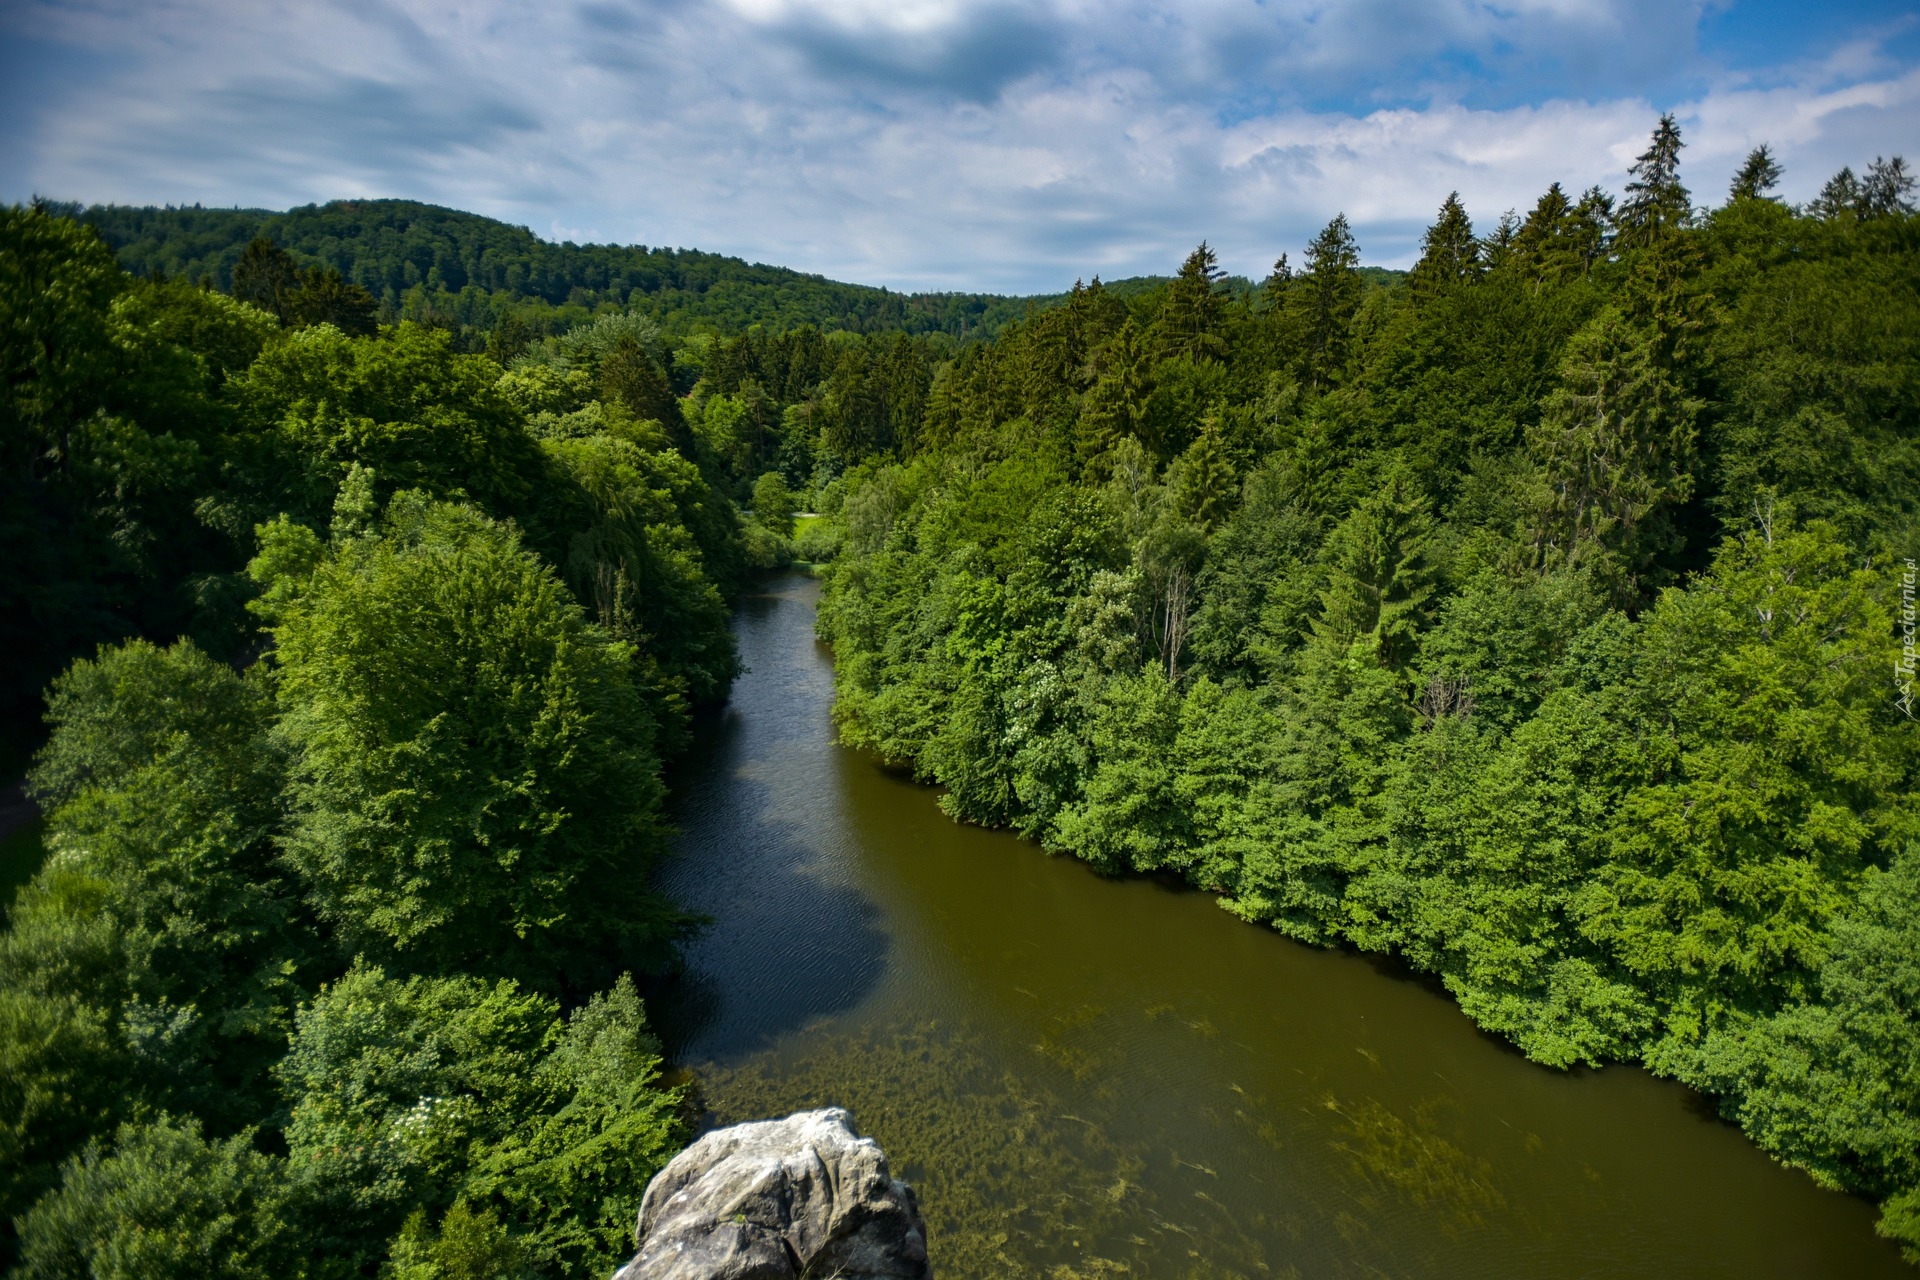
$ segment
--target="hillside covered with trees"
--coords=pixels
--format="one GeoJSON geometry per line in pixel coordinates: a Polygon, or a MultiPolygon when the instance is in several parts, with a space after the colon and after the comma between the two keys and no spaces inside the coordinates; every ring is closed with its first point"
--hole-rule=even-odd
{"type": "Polygon", "coordinates": [[[938,784],[954,819],[1011,828],[1106,871],[1172,873],[1215,893],[1228,911],[1306,942],[1394,953],[1441,980],[1471,1018],[1553,1067],[1635,1060],[1702,1089],[1779,1157],[1883,1203],[1882,1230],[1920,1251],[1920,740],[1900,662],[1920,544],[1920,227],[1901,160],[1839,174],[1806,210],[1769,197],[1779,169],[1756,150],[1720,207],[1701,212],[1680,177],[1680,136],[1664,119],[1622,198],[1550,188],[1529,213],[1477,234],[1460,202],[1447,198],[1405,283],[1368,287],[1341,217],[1249,298],[1224,295],[1204,244],[1165,290],[1124,300],[1093,287],[941,366],[911,442],[863,462],[838,483],[840,538],[819,626],[835,650],[842,735],[938,784]]]}
{"type": "Polygon", "coordinates": [[[63,210],[99,229],[125,269],[137,276],[159,273],[228,290],[245,247],[258,237],[270,238],[306,265],[338,271],[346,281],[369,290],[390,322],[403,318],[477,334],[479,344],[508,316],[538,335],[558,332],[608,308],[644,314],[674,332],[742,332],[755,324],[782,331],[803,326],[861,332],[943,333],[959,339],[994,331],[1023,312],[1026,300],[981,294],[903,294],[695,250],[640,246],[555,244],[493,219],[409,200],[338,201],[286,211],[63,205],[63,210]]]}
{"type": "Polygon", "coordinates": [[[1920,1252],[1920,736],[1898,674],[1920,536],[1920,226],[1900,159],[1837,175],[1804,210],[1771,198],[1779,169],[1761,148],[1718,208],[1696,209],[1666,118],[1620,197],[1550,188],[1529,213],[1480,228],[1448,197],[1410,274],[1366,270],[1344,216],[1258,285],[1224,280],[1203,243],[1172,278],[1080,286],[1058,301],[914,300],[698,254],[545,245],[519,229],[393,201],[264,213],[23,207],[0,211],[0,640],[9,741],[30,742],[47,856],[8,907],[0,972],[0,1245],[25,1276],[556,1276],[608,1271],[625,1250],[640,1189],[689,1134],[688,1093],[664,1082],[635,981],[668,968],[694,922],[648,884],[666,842],[665,772],[737,673],[727,602],[755,573],[799,559],[822,565],[842,736],[938,785],[955,819],[1011,828],[1107,872],[1179,875],[1245,919],[1307,943],[1393,953],[1443,982],[1469,1016],[1548,1066],[1635,1061],[1700,1088],[1779,1157],[1883,1204],[1882,1230],[1920,1252]]]}
{"type": "Polygon", "coordinates": [[[0,612],[12,743],[30,738],[27,710],[44,695],[46,737],[27,780],[47,816],[44,863],[8,905],[0,968],[0,1251],[24,1276],[569,1275],[607,1272],[627,1255],[640,1191],[688,1133],[682,1089],[665,1086],[632,975],[663,969],[691,922],[649,887],[648,868],[665,847],[662,769],[685,746],[691,709],[723,698],[737,666],[725,601],[748,568],[737,508],[659,419],[635,416],[631,396],[665,378],[631,331],[568,349],[565,377],[453,351],[448,333],[406,323],[357,334],[303,312],[321,296],[350,320],[365,299],[257,249],[258,278],[289,286],[290,317],[179,281],[130,278],[91,228],[39,208],[0,210],[0,313],[5,317],[0,612]]]}

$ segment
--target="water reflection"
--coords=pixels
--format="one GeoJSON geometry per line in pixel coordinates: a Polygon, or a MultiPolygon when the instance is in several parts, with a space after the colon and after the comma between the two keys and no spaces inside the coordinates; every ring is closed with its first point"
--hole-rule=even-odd
{"type": "Polygon", "coordinates": [[[723,713],[702,724],[691,757],[682,768],[675,816],[683,831],[678,856],[665,868],[660,883],[678,905],[712,919],[687,950],[687,973],[654,1002],[662,1033],[688,1057],[722,1057],[765,1046],[779,1036],[859,1006],[885,970],[890,942],[877,907],[845,872],[803,837],[819,823],[824,799],[803,781],[822,744],[818,717],[806,713],[832,692],[807,635],[804,649],[794,652],[791,622],[777,613],[781,597],[763,596],[743,600],[735,625],[753,665],[723,713]]]}
{"type": "Polygon", "coordinates": [[[668,890],[717,922],[694,948],[680,1015],[659,1008],[671,1048],[697,1071],[715,1117],[728,1122],[830,1103],[847,1106],[921,1189],[937,1267],[944,1277],[1453,1276],[1615,1275],[1858,1276],[1907,1274],[1894,1248],[1871,1233],[1872,1209],[1773,1164],[1684,1090],[1628,1069],[1562,1075],[1536,1066],[1478,1032],[1443,995],[1368,958],[1302,947],[1227,917],[1205,895],[1101,878],[1009,836],[951,824],[928,793],[832,741],[831,672],[811,636],[813,584],[789,578],[740,613],[739,635],[750,666],[725,720],[707,728],[706,757],[679,811],[686,857],[669,871],[668,890]]]}

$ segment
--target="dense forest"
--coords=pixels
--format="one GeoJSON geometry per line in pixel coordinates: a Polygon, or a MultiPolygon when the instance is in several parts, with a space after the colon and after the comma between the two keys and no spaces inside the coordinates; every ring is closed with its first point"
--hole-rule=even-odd
{"type": "Polygon", "coordinates": [[[1764,1147],[1820,1180],[1882,1201],[1882,1229],[1920,1255],[1920,735],[1910,704],[1914,565],[1920,550],[1920,230],[1900,159],[1837,175],[1805,210],[1769,197],[1779,168],[1756,150],[1719,208],[1698,210],[1681,177],[1679,131],[1664,119],[1621,198],[1550,188],[1530,211],[1477,234],[1457,198],[1445,201],[1405,282],[1368,286],[1341,217],[1250,297],[1225,297],[1203,244],[1166,289],[1123,300],[1093,287],[941,365],[906,451],[869,459],[843,476],[821,630],[835,650],[842,735],[937,782],[955,819],[1011,827],[1105,871],[1170,873],[1216,893],[1227,910],[1303,941],[1394,953],[1440,980],[1476,1022],[1554,1067],[1636,1060],[1706,1091],[1764,1147]]]}
{"type": "Polygon", "coordinates": [[[252,249],[241,290],[287,314],[177,280],[129,277],[92,229],[42,208],[0,210],[0,314],[5,314],[0,541],[10,744],[28,736],[22,707],[45,685],[45,737],[27,781],[45,812],[45,860],[10,902],[0,961],[0,1245],[23,1276],[570,1275],[607,1271],[628,1253],[639,1193],[687,1134],[683,1091],[665,1085],[632,975],[661,970],[691,922],[649,888],[647,869],[664,844],[662,766],[685,746],[691,708],[723,697],[736,668],[725,600],[748,567],[738,510],[679,439],[685,421],[644,398],[664,384],[647,320],[624,315],[522,373],[452,349],[448,333],[405,323],[356,334],[307,310],[362,320],[369,299],[263,241],[252,249]]]}
{"type": "Polygon", "coordinates": [[[340,201],[285,211],[66,205],[60,210],[97,228],[132,275],[164,274],[227,289],[247,244],[267,236],[307,265],[332,270],[374,295],[389,322],[404,319],[450,329],[476,347],[508,318],[539,336],[560,332],[601,311],[634,311],[672,332],[738,333],[758,324],[780,332],[805,325],[854,332],[942,333],[958,338],[991,333],[1022,313],[1027,300],[982,294],[899,293],[688,249],[545,242],[526,229],[476,215],[406,200],[340,201]]]}
{"type": "Polygon", "coordinates": [[[1920,740],[1900,667],[1920,536],[1920,233],[1902,160],[1841,173],[1804,209],[1771,198],[1779,167],[1759,149],[1718,208],[1696,209],[1664,119],[1622,196],[1561,190],[1479,232],[1448,197],[1410,274],[1366,269],[1343,216],[1258,285],[1225,279],[1203,243],[1172,278],[1077,286],[1061,299],[916,301],[703,255],[551,245],[487,220],[385,201],[272,214],[36,206],[0,210],[0,555],[5,724],[45,817],[0,943],[0,1248],[25,1276],[494,1276],[603,1274],[627,1249],[639,1191],[691,1132],[686,1089],[665,1083],[638,991],[698,924],[650,889],[669,768],[737,672],[727,600],[757,573],[799,559],[820,566],[843,736],[939,785],[955,819],[1011,827],[1107,872],[1182,876],[1239,916],[1306,942],[1393,953],[1443,982],[1473,1019],[1553,1067],[1635,1060],[1700,1088],[1778,1157],[1883,1203],[1882,1230],[1920,1251],[1920,740]]]}

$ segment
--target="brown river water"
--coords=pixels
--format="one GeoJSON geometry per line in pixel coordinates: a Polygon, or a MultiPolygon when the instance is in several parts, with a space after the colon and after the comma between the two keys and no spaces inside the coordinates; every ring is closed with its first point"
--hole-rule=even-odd
{"type": "Polygon", "coordinates": [[[817,582],[791,575],[742,600],[735,625],[748,670],[684,767],[676,818],[684,834],[662,887],[715,922],[689,949],[686,976],[654,997],[654,1014],[675,1060],[694,1072],[716,1124],[841,1104],[919,1191],[941,1280],[1023,1277],[1859,1277],[1916,1275],[1872,1229],[1873,1208],[1774,1163],[1690,1091],[1632,1068],[1564,1073],[1535,1065],[1472,1025],[1443,993],[1378,958],[1306,947],[1226,915],[1208,895],[1143,879],[1111,880],[1011,835],[955,824],[937,809],[937,794],[834,740],[830,655],[812,634],[817,582]]]}

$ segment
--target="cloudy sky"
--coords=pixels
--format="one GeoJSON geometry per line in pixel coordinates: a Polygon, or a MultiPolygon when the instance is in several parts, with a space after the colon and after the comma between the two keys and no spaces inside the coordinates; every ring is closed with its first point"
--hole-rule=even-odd
{"type": "Polygon", "coordinates": [[[1742,154],[1765,140],[1786,163],[1785,196],[1806,200],[1835,169],[1899,151],[1920,160],[1920,12],[1911,1],[1719,0],[1191,0],[1179,5],[1084,0],[264,0],[0,0],[0,197],[283,207],[344,197],[405,196],[524,223],[545,238],[693,246],[892,287],[1043,291],[1085,276],[1167,271],[1204,236],[1232,269],[1257,277],[1340,210],[1354,223],[1366,262],[1404,266],[1441,198],[1457,187],[1483,229],[1509,207],[1525,209],[1550,181],[1618,188],[1660,110],[1676,112],[1688,142],[1683,171],[1699,203],[1717,202],[1742,154]]]}

